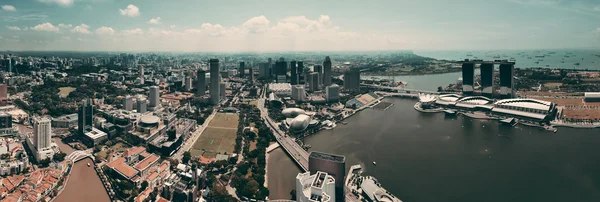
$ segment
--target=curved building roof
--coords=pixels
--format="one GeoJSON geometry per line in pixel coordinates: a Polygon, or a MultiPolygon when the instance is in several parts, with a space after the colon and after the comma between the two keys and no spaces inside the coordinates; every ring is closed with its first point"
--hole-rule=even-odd
{"type": "Polygon", "coordinates": [[[452,105],[456,104],[456,101],[461,98],[461,96],[456,94],[448,94],[444,95],[439,95],[436,101],[435,102],[436,104],[445,105],[452,105]]]}
{"type": "Polygon", "coordinates": [[[424,103],[428,103],[435,102],[437,98],[435,95],[431,94],[421,94],[420,92],[419,97],[419,102],[424,103]]]}
{"type": "Polygon", "coordinates": [[[301,131],[305,130],[308,127],[311,120],[312,119],[308,116],[303,114],[301,114],[292,120],[292,121],[290,125],[290,130],[295,131],[301,131]]]}
{"type": "Polygon", "coordinates": [[[304,110],[297,108],[287,108],[282,111],[282,113],[283,115],[288,118],[293,118],[301,114],[305,114],[306,112],[304,110]]]}
{"type": "Polygon", "coordinates": [[[462,103],[478,105],[484,105],[489,103],[493,101],[492,100],[486,97],[480,96],[470,96],[468,97],[464,97],[457,100],[455,101],[458,103],[462,103]]]}
{"type": "Polygon", "coordinates": [[[527,108],[531,109],[542,110],[546,111],[551,109],[552,105],[552,103],[551,102],[533,99],[521,98],[517,98],[513,99],[506,99],[495,102],[494,105],[499,105],[517,107],[527,108]]]}
{"type": "Polygon", "coordinates": [[[158,123],[160,120],[160,118],[156,116],[150,114],[146,114],[148,115],[145,115],[140,118],[140,122],[146,124],[158,124],[158,123]]]}

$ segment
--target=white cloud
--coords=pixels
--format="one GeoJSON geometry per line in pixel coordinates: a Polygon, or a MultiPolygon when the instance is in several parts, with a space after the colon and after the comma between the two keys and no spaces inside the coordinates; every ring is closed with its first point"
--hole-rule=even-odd
{"type": "Polygon", "coordinates": [[[25,31],[29,30],[29,27],[23,27],[22,30],[25,31]]]}
{"type": "Polygon", "coordinates": [[[14,6],[10,5],[3,5],[2,8],[3,10],[8,11],[16,11],[16,8],[14,6]]]}
{"type": "Polygon", "coordinates": [[[144,34],[143,30],[139,29],[141,28],[138,28],[130,30],[125,30],[121,31],[124,33],[122,34],[129,35],[142,35],[144,34]]]}
{"type": "Polygon", "coordinates": [[[270,22],[266,17],[261,15],[261,16],[254,17],[250,19],[243,23],[242,27],[246,28],[249,32],[254,33],[260,33],[264,32],[268,29],[270,22]]]}
{"type": "Polygon", "coordinates": [[[22,29],[16,26],[7,26],[8,29],[14,31],[19,31],[22,29]]]}
{"type": "Polygon", "coordinates": [[[64,28],[69,29],[73,27],[71,24],[66,25],[68,24],[62,24],[62,23],[57,26],[60,28],[64,28]]]}
{"type": "Polygon", "coordinates": [[[0,39],[3,39],[2,35],[1,37],[0,35],[0,39]]]}
{"type": "Polygon", "coordinates": [[[71,38],[68,36],[63,36],[62,38],[61,36],[61,41],[71,41],[71,38]]]}
{"type": "Polygon", "coordinates": [[[172,29],[176,28],[176,25],[171,25],[170,28],[172,29]]]}
{"type": "Polygon", "coordinates": [[[31,28],[32,30],[39,31],[59,32],[59,28],[48,22],[45,23],[36,25],[36,26],[31,28]]]}
{"type": "Polygon", "coordinates": [[[86,4],[85,9],[90,10],[94,8],[90,5],[87,5],[86,4]]]}
{"type": "Polygon", "coordinates": [[[80,41],[86,41],[82,38],[78,38],[75,40],[80,41]]]}
{"type": "Polygon", "coordinates": [[[103,26],[101,27],[96,30],[96,34],[101,35],[113,35],[115,33],[114,29],[110,27],[103,26]]]}
{"type": "Polygon", "coordinates": [[[76,26],[70,31],[72,32],[85,34],[89,34],[91,32],[87,29],[91,28],[89,26],[85,24],[81,24],[81,25],[76,26]]]}
{"type": "Polygon", "coordinates": [[[161,18],[159,17],[155,18],[153,18],[148,21],[149,24],[161,24],[161,18]]]}
{"type": "Polygon", "coordinates": [[[139,16],[140,14],[139,8],[132,4],[130,4],[125,8],[127,9],[118,9],[120,10],[120,14],[125,16],[134,17],[139,16]]]}
{"type": "Polygon", "coordinates": [[[73,4],[74,0],[37,0],[44,3],[54,3],[58,4],[62,6],[69,6],[73,4]]]}

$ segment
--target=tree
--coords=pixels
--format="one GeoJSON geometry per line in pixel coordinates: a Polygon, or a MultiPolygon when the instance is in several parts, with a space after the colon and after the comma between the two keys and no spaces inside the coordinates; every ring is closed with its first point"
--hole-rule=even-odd
{"type": "Polygon", "coordinates": [[[253,179],[249,179],[248,182],[241,191],[241,194],[249,198],[254,198],[254,196],[257,192],[259,188],[259,186],[258,182],[253,179]]]}
{"type": "Polygon", "coordinates": [[[293,189],[290,191],[291,199],[292,200],[296,200],[296,191],[297,190],[293,189]]]}
{"type": "Polygon", "coordinates": [[[55,154],[54,154],[53,158],[55,161],[59,161],[59,162],[64,160],[64,159],[67,155],[66,153],[60,152],[55,154]]]}
{"type": "Polygon", "coordinates": [[[187,151],[183,153],[182,162],[182,163],[187,164],[191,158],[191,153],[188,151],[187,151]]]}
{"type": "Polygon", "coordinates": [[[440,85],[437,89],[438,92],[442,92],[443,91],[443,87],[441,86],[440,85]]]}
{"type": "Polygon", "coordinates": [[[141,189],[139,190],[145,190],[148,186],[149,185],[147,181],[143,181],[141,185],[141,189]]]}

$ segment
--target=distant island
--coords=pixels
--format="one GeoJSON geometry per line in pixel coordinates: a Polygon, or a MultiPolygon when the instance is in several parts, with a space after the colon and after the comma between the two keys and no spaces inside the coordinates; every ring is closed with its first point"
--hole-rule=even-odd
{"type": "Polygon", "coordinates": [[[370,62],[360,66],[361,74],[368,76],[379,76],[384,75],[389,76],[412,75],[439,74],[443,73],[458,72],[461,70],[461,66],[453,61],[443,60],[439,60],[432,58],[420,56],[410,52],[404,52],[400,53],[387,55],[385,58],[378,58],[378,60],[370,62]]]}

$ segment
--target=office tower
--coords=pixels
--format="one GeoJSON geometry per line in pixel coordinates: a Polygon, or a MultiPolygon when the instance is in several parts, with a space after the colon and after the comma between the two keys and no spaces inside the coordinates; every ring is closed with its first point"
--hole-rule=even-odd
{"type": "Polygon", "coordinates": [[[500,72],[500,95],[504,98],[511,98],[515,97],[514,75],[514,63],[503,63],[505,64],[500,64],[499,68],[500,72]]]}
{"type": "Polygon", "coordinates": [[[136,109],[138,113],[145,113],[147,110],[147,102],[145,98],[139,97],[136,100],[136,109]]]}
{"type": "Polygon", "coordinates": [[[225,99],[226,95],[226,84],[223,82],[222,81],[219,85],[219,90],[220,90],[219,94],[221,99],[225,99]]]}
{"type": "Polygon", "coordinates": [[[323,85],[326,86],[330,86],[332,83],[332,64],[330,59],[327,55],[323,64],[324,69],[323,76],[323,85]]]}
{"type": "Polygon", "coordinates": [[[320,152],[314,151],[310,153],[308,162],[309,164],[309,171],[311,175],[317,174],[319,171],[328,173],[330,175],[335,179],[336,194],[336,198],[343,199],[344,195],[344,188],[345,166],[345,157],[340,155],[331,154],[320,152]]]}
{"type": "MultiPolygon", "coordinates": [[[[299,173],[296,178],[296,201],[301,202],[313,202],[317,201],[322,202],[332,202],[336,201],[336,190],[335,183],[337,182],[334,177],[325,172],[318,171],[318,172],[312,175],[308,172],[303,173],[299,173]]],[[[342,201],[345,199],[340,199],[338,200],[342,201]]]]}
{"type": "Polygon", "coordinates": [[[79,132],[82,136],[86,132],[91,131],[93,126],[93,103],[91,99],[84,99],[81,103],[78,109],[78,128],[79,132]]]}
{"type": "Polygon", "coordinates": [[[45,148],[51,147],[51,136],[52,132],[51,129],[51,120],[45,117],[34,117],[33,120],[33,142],[35,145],[37,151],[39,151],[45,148]]]}
{"type": "Polygon", "coordinates": [[[306,81],[305,80],[304,68],[303,61],[298,61],[297,64],[297,72],[296,70],[298,77],[298,84],[305,84],[306,81]]]}
{"type": "Polygon", "coordinates": [[[220,80],[219,75],[219,60],[217,59],[210,59],[209,61],[210,75],[210,89],[211,103],[215,105],[219,103],[220,98],[219,81],[220,80]]]}
{"type": "Polygon", "coordinates": [[[287,62],[283,59],[285,58],[281,58],[276,62],[275,67],[275,74],[276,82],[279,83],[286,83],[287,79],[286,80],[287,72],[287,62]]]}
{"type": "Polygon", "coordinates": [[[481,83],[480,83],[482,91],[481,92],[483,96],[490,98],[492,98],[493,92],[493,84],[494,64],[492,63],[482,63],[480,66],[480,70],[481,74],[480,75],[481,79],[481,83]]]}
{"type": "Polygon", "coordinates": [[[240,78],[242,78],[246,75],[244,74],[245,72],[245,62],[240,62],[239,65],[239,74],[240,78]]]}
{"type": "Polygon", "coordinates": [[[334,85],[327,86],[326,89],[326,98],[327,102],[331,103],[332,102],[337,102],[339,101],[339,97],[340,87],[336,84],[332,84],[334,85]]]}
{"type": "Polygon", "coordinates": [[[192,78],[191,76],[187,76],[185,79],[185,84],[184,82],[185,90],[187,91],[191,91],[193,87],[192,82],[192,78]]]}
{"type": "Polygon", "coordinates": [[[196,95],[201,96],[205,94],[206,88],[206,73],[204,70],[200,69],[198,69],[196,75],[197,73],[196,90],[196,95]]]}
{"type": "Polygon", "coordinates": [[[268,80],[269,76],[270,76],[269,71],[269,63],[259,63],[259,78],[266,79],[268,80]]]}
{"type": "Polygon", "coordinates": [[[298,83],[298,75],[297,71],[296,60],[295,62],[294,60],[290,62],[290,68],[291,76],[291,80],[290,78],[291,85],[297,85],[298,83]]]}
{"type": "Polygon", "coordinates": [[[5,84],[0,84],[0,100],[4,100],[8,98],[7,91],[7,85],[5,84]]]}
{"type": "Polygon", "coordinates": [[[303,85],[296,85],[292,86],[292,99],[294,99],[296,101],[305,101],[306,99],[306,93],[305,89],[303,85]]]}
{"type": "Polygon", "coordinates": [[[463,86],[462,84],[463,90],[463,95],[468,96],[468,95],[472,95],[474,90],[474,72],[475,64],[472,62],[464,62],[462,65],[462,70],[463,86]]]}
{"type": "Polygon", "coordinates": [[[144,76],[144,67],[145,66],[141,65],[139,67],[139,74],[140,82],[143,86],[144,83],[144,79],[145,81],[144,76]]]}
{"type": "Polygon", "coordinates": [[[12,116],[9,114],[5,112],[0,112],[0,129],[3,129],[12,128],[12,116]]]}
{"type": "Polygon", "coordinates": [[[129,111],[133,110],[133,97],[129,95],[127,95],[123,100],[123,109],[129,111]]]}
{"type": "Polygon", "coordinates": [[[309,90],[313,92],[318,91],[319,87],[319,74],[317,72],[313,72],[310,74],[309,85],[309,90]]]}
{"type": "Polygon", "coordinates": [[[254,85],[254,75],[253,68],[248,68],[249,76],[250,85],[254,85]]]}
{"type": "Polygon", "coordinates": [[[268,75],[270,75],[269,78],[273,78],[274,73],[275,75],[273,68],[272,58],[268,58],[268,75]]]}
{"type": "Polygon", "coordinates": [[[317,88],[319,88],[319,86],[323,85],[323,66],[319,65],[315,65],[314,67],[313,65],[313,72],[317,72],[318,74],[318,84],[317,88]]]}
{"type": "Polygon", "coordinates": [[[11,57],[12,55],[8,57],[8,71],[11,72],[12,72],[12,58],[11,57]]]}
{"type": "Polygon", "coordinates": [[[151,86],[149,90],[149,103],[148,107],[155,108],[159,105],[160,99],[160,90],[158,86],[151,86]]]}
{"type": "Polygon", "coordinates": [[[349,70],[344,73],[344,89],[348,91],[357,90],[359,90],[360,86],[360,71],[356,70],[349,70]]]}

